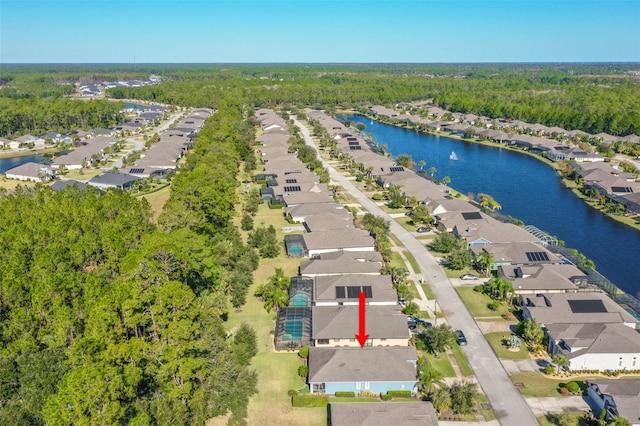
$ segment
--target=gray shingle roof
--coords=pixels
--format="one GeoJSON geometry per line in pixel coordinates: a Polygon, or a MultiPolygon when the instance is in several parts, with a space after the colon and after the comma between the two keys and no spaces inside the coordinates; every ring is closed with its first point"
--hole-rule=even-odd
{"type": "MultiPolygon", "coordinates": [[[[313,306],[312,323],[313,339],[355,338],[355,334],[358,333],[358,325],[359,305],[345,305],[343,306],[313,306]]],[[[382,338],[395,339],[410,338],[410,334],[408,328],[406,315],[402,314],[398,306],[376,305],[367,305],[366,310],[366,329],[370,339],[382,338]]]]}
{"type": "Polygon", "coordinates": [[[309,382],[317,383],[363,381],[373,382],[388,381],[416,381],[415,361],[417,360],[417,353],[415,347],[375,347],[353,348],[329,348],[311,347],[309,353],[309,382]]]}
{"type": "Polygon", "coordinates": [[[437,416],[431,403],[424,401],[419,402],[386,402],[364,403],[331,403],[330,408],[331,424],[333,426],[436,426],[438,422],[437,416]]]}

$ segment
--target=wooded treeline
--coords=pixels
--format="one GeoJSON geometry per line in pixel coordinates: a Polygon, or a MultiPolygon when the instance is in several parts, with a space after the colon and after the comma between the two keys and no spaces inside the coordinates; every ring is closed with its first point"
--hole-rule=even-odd
{"type": "Polygon", "coordinates": [[[39,98],[25,99],[13,99],[0,97],[0,136],[10,139],[14,139],[22,135],[28,134],[39,135],[50,132],[67,133],[77,129],[88,130],[95,128],[110,128],[123,121],[124,117],[120,112],[123,107],[122,102],[108,102],[99,100],[87,101],[64,99],[43,99],[39,98]]]}
{"type": "MultiPolygon", "coordinates": [[[[307,106],[332,110],[336,108],[351,108],[368,104],[396,105],[396,103],[430,99],[435,103],[454,112],[472,113],[493,118],[518,119],[528,122],[562,127],[568,130],[578,129],[594,134],[606,132],[616,136],[640,132],[640,80],[631,76],[611,73],[609,69],[601,69],[602,75],[589,75],[580,66],[561,68],[539,66],[531,69],[506,68],[494,74],[495,68],[480,65],[463,67],[457,71],[453,66],[437,70],[447,74],[428,74],[435,71],[427,66],[420,72],[420,67],[388,67],[380,69],[345,65],[342,69],[325,70],[321,67],[301,67],[296,74],[288,68],[276,68],[266,75],[256,70],[228,70],[209,73],[199,81],[191,74],[188,79],[139,88],[120,87],[109,90],[109,95],[116,98],[136,98],[190,106],[206,105],[216,107],[214,100],[230,89],[241,91],[258,106],[275,107],[282,105],[307,106]]],[[[594,72],[595,65],[588,69],[594,72]]]]}
{"type": "Polygon", "coordinates": [[[149,205],[117,190],[100,196],[95,190],[69,189],[60,193],[45,187],[21,188],[0,198],[0,424],[24,425],[43,424],[203,424],[208,418],[232,412],[231,424],[243,424],[248,399],[256,390],[257,375],[247,367],[255,351],[255,334],[245,325],[230,338],[225,332],[222,318],[227,311],[229,297],[243,299],[258,261],[257,253],[243,244],[236,228],[230,223],[234,210],[236,178],[239,162],[252,140],[251,127],[243,122],[239,107],[220,109],[201,134],[183,172],[176,175],[169,204],[159,227],[150,223],[149,205]]]}
{"type": "Polygon", "coordinates": [[[151,74],[161,75],[167,82],[162,84],[135,88],[119,87],[107,90],[111,97],[123,99],[135,98],[193,107],[216,106],[216,102],[230,90],[236,91],[257,106],[298,105],[332,110],[339,107],[352,108],[366,104],[380,104],[392,106],[397,103],[429,99],[452,112],[472,113],[493,118],[515,119],[573,130],[578,129],[594,134],[605,132],[614,135],[640,134],[640,80],[626,71],[638,71],[638,64],[418,64],[271,65],[141,64],[135,65],[120,64],[116,65],[79,65],[5,66],[0,72],[0,97],[12,98],[58,96],[68,93],[73,83],[80,81],[103,81],[123,79],[146,79],[151,74]]]}

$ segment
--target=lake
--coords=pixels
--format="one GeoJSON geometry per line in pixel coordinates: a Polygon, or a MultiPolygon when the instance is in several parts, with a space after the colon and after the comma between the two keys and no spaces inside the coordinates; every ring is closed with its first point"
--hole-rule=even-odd
{"type": "Polygon", "coordinates": [[[501,213],[521,220],[565,241],[567,247],[575,248],[595,263],[597,270],[624,291],[640,298],[640,232],[613,220],[590,207],[563,185],[562,181],[554,170],[535,158],[505,149],[489,147],[440,136],[435,136],[380,123],[361,116],[347,116],[347,120],[366,125],[365,133],[371,133],[379,145],[386,144],[390,155],[409,154],[417,164],[421,159],[426,162],[425,170],[435,167],[434,177],[441,179],[447,176],[451,179],[449,186],[464,194],[488,193],[502,206],[501,213]],[[452,151],[459,160],[450,160],[452,151]]]}

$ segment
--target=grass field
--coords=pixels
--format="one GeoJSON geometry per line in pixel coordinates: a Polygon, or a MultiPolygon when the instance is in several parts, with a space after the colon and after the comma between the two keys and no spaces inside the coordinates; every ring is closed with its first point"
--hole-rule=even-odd
{"type": "Polygon", "coordinates": [[[104,172],[100,169],[96,169],[90,168],[92,169],[71,170],[67,171],[65,175],[66,179],[81,180],[85,180],[90,179],[104,172]]]}
{"type": "MultiPolygon", "coordinates": [[[[282,268],[287,276],[296,276],[301,259],[285,257],[283,249],[280,257],[272,259],[261,259],[259,267],[254,273],[254,284],[248,291],[246,304],[238,311],[230,311],[226,328],[231,331],[243,322],[249,323],[255,329],[258,340],[258,353],[252,361],[251,365],[258,374],[258,394],[251,398],[248,407],[247,423],[251,425],[281,425],[318,426],[327,424],[327,411],[325,407],[317,407],[295,408],[291,406],[290,398],[287,394],[288,389],[302,389],[305,385],[304,381],[297,376],[297,370],[301,362],[296,353],[276,353],[273,349],[273,333],[275,326],[275,312],[267,313],[262,304],[253,294],[257,286],[263,283],[274,274],[275,268],[282,268]]],[[[267,205],[262,204],[256,217],[256,226],[266,226],[273,225],[281,242],[283,237],[282,227],[288,225],[283,217],[283,209],[269,209],[267,205]]]]}
{"type": "Polygon", "coordinates": [[[582,413],[564,413],[562,414],[548,414],[537,418],[541,426],[587,426],[587,424],[582,413]]]}
{"type": "Polygon", "coordinates": [[[527,350],[526,345],[523,344],[519,351],[515,352],[508,349],[504,343],[510,338],[510,334],[506,332],[496,332],[492,333],[485,334],[485,338],[489,343],[492,347],[494,351],[500,358],[512,360],[529,359],[529,354],[527,350]]]}
{"type": "Polygon", "coordinates": [[[421,269],[412,253],[409,251],[405,251],[404,254],[411,267],[412,268],[414,273],[419,274],[421,273],[421,269]]]}
{"type": "Polygon", "coordinates": [[[441,353],[438,358],[431,354],[424,351],[425,356],[429,362],[432,367],[441,373],[445,377],[456,377],[456,374],[452,365],[446,353],[441,353]]]}
{"type": "Polygon", "coordinates": [[[460,348],[458,344],[454,344],[451,349],[452,352],[462,373],[466,377],[470,377],[474,376],[473,370],[472,370],[470,365],[466,359],[460,348]]]}
{"type": "Polygon", "coordinates": [[[7,189],[5,190],[10,190],[14,189],[18,186],[32,187],[36,185],[35,184],[34,182],[23,181],[12,179],[7,179],[3,177],[3,178],[0,179],[0,188],[7,189]]]}
{"type": "Polygon", "coordinates": [[[170,196],[170,186],[167,186],[157,191],[140,196],[140,198],[145,198],[150,205],[153,214],[152,219],[153,223],[157,223],[158,218],[162,212],[163,207],[170,196]]]}
{"type": "Polygon", "coordinates": [[[466,287],[457,287],[456,290],[467,307],[473,317],[496,317],[496,321],[505,321],[500,316],[507,313],[509,310],[507,304],[501,304],[497,311],[492,311],[486,306],[493,300],[488,296],[478,292],[475,292],[471,286],[466,287]]]}

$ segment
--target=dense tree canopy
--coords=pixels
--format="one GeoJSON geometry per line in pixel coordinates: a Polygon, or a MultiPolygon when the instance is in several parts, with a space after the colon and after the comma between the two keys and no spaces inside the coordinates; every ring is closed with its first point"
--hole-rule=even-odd
{"type": "Polygon", "coordinates": [[[208,418],[232,412],[235,423],[242,423],[248,399],[255,391],[257,377],[247,366],[255,351],[255,336],[249,326],[244,324],[232,339],[227,337],[221,317],[226,313],[229,299],[236,306],[242,305],[258,261],[257,253],[243,244],[236,229],[230,224],[235,202],[235,179],[243,149],[251,141],[233,136],[216,139],[216,135],[239,135],[221,127],[226,123],[238,129],[243,116],[221,113],[226,119],[211,120],[186,164],[184,174],[198,185],[194,187],[178,173],[161,230],[150,223],[149,205],[117,190],[101,195],[90,189],[82,191],[74,188],[59,193],[44,187],[21,189],[0,198],[0,370],[0,424],[203,424],[208,418]],[[214,153],[225,152],[212,164],[214,153]]]}

